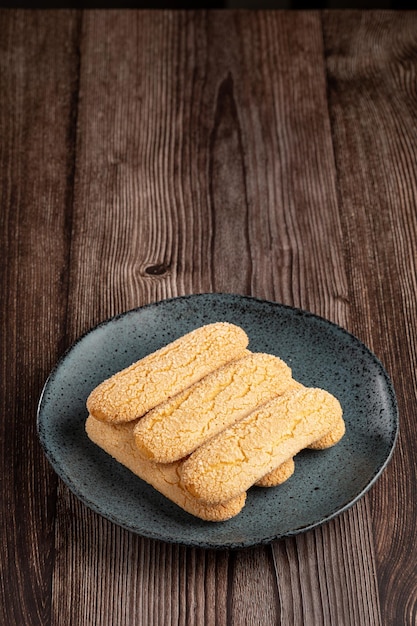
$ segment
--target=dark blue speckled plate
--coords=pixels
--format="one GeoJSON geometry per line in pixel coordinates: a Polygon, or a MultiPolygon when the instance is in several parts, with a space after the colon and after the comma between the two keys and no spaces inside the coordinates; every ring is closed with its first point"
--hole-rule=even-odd
{"type": "Polygon", "coordinates": [[[398,415],[396,399],[390,379],[376,356],[359,340],[338,326],[310,313],[275,303],[237,295],[219,294],[201,294],[170,299],[124,313],[99,325],[80,338],[66,353],[51,373],[45,385],[38,408],[38,434],[46,455],[57,473],[77,497],[93,510],[120,526],[144,536],[170,542],[209,548],[233,548],[253,546],[311,529],[331,519],[355,503],[375,482],[390,459],[398,434],[398,415]],[[345,436],[338,445],[325,451],[304,450],[295,459],[296,471],[288,481],[279,487],[249,490],[247,504],[237,517],[222,523],[203,522],[184,512],[130,472],[89,441],[83,428],[87,415],[85,404],[89,393],[99,382],[138,359],[197,327],[215,321],[229,321],[244,328],[250,339],[249,349],[272,353],[284,359],[291,367],[295,378],[306,385],[325,388],[336,396],[342,404],[347,428],[345,436]]]}

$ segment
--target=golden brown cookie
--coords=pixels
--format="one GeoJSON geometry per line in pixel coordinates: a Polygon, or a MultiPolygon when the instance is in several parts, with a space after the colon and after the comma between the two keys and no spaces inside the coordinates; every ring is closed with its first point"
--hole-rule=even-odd
{"type": "Polygon", "coordinates": [[[255,485],[259,487],[274,487],[280,485],[290,478],[293,474],[295,470],[295,464],[293,458],[290,458],[256,482],[255,485]]]}
{"type": "Polygon", "coordinates": [[[87,400],[87,407],[90,414],[97,419],[114,423],[127,422],[142,416],[148,411],[196,382],[214,370],[242,355],[248,344],[248,339],[244,330],[237,326],[226,322],[219,322],[200,327],[157,351],[145,357],[103,382],[91,392],[87,400]]]}
{"type": "Polygon", "coordinates": [[[323,437],[312,443],[307,447],[310,449],[319,450],[323,450],[333,446],[341,440],[345,433],[346,428],[345,423],[342,416],[340,416],[333,428],[330,432],[323,437]]]}
{"type": "Polygon", "coordinates": [[[133,435],[134,421],[115,425],[97,420],[90,415],[86,422],[86,431],[88,436],[93,442],[104,450],[116,460],[142,479],[150,484],[166,497],[191,514],[206,521],[224,521],[238,514],[245,504],[246,493],[223,503],[207,504],[197,500],[184,489],[181,483],[180,478],[182,461],[168,464],[159,464],[143,459],[140,455],[135,445],[133,435]]]}
{"type": "Polygon", "coordinates": [[[279,358],[268,354],[248,352],[243,358],[231,362],[211,373],[184,391],[152,410],[139,421],[134,430],[135,440],[139,450],[146,458],[164,463],[172,462],[188,455],[205,442],[228,426],[240,420],[262,404],[283,393],[292,382],[290,368],[279,358]]]}
{"type": "Polygon", "coordinates": [[[297,390],[291,390],[265,404],[237,423],[227,428],[192,453],[182,466],[182,481],[186,489],[195,497],[203,501],[213,503],[236,497],[277,467],[294,456],[301,450],[325,436],[337,426],[342,416],[342,409],[337,399],[323,389],[306,388],[297,390]]]}

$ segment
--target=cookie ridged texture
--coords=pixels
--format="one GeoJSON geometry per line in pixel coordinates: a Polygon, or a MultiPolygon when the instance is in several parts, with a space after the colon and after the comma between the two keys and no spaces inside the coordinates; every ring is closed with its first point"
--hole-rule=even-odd
{"type": "Polygon", "coordinates": [[[228,426],[243,418],[259,406],[284,392],[292,382],[291,370],[285,362],[273,355],[261,353],[248,353],[245,357],[231,362],[208,375],[198,382],[173,398],[151,411],[137,423],[134,431],[136,443],[142,454],[152,460],[165,463],[174,461],[191,454],[194,450],[228,426]]]}
{"type": "Polygon", "coordinates": [[[272,487],[279,486],[287,480],[294,474],[295,468],[295,464],[293,458],[290,458],[256,482],[255,485],[259,487],[272,487]]]}
{"type": "Polygon", "coordinates": [[[218,435],[196,450],[182,465],[182,480],[185,487],[194,497],[210,503],[228,499],[242,493],[267,474],[303,449],[328,434],[338,423],[342,414],[342,409],[337,399],[329,393],[321,389],[307,388],[287,392],[264,405],[239,422],[227,428],[218,435]]]}
{"type": "Polygon", "coordinates": [[[92,391],[87,401],[87,407],[90,414],[97,419],[114,423],[126,422],[137,419],[162,402],[179,393],[211,372],[242,355],[248,344],[248,338],[244,330],[237,326],[226,322],[218,322],[201,327],[187,334],[157,351],[147,356],[106,380],[92,391]]]}
{"type": "Polygon", "coordinates": [[[224,521],[238,514],[244,506],[246,498],[246,493],[241,494],[237,497],[225,502],[217,503],[213,505],[205,503],[195,499],[183,488],[180,479],[182,461],[169,464],[157,464],[144,459],[140,455],[135,445],[133,435],[134,422],[124,423],[114,425],[97,420],[90,415],[86,422],[86,431],[89,438],[117,461],[126,467],[136,475],[151,485],[166,497],[189,513],[206,521],[224,521]]]}
{"type": "Polygon", "coordinates": [[[323,450],[333,446],[341,440],[345,433],[346,427],[345,423],[341,415],[330,432],[316,441],[312,443],[307,447],[310,449],[319,450],[323,450]]]}
{"type": "MultiPolygon", "coordinates": [[[[267,474],[254,484],[260,487],[274,487],[280,485],[291,477],[295,470],[294,458],[291,458],[267,474]]],[[[345,423],[341,414],[335,422],[331,431],[319,439],[307,446],[309,449],[318,450],[323,450],[335,445],[341,440],[345,433],[346,429],[345,423]]],[[[305,389],[305,386],[293,380],[290,386],[290,389],[298,390],[305,389]]]]}

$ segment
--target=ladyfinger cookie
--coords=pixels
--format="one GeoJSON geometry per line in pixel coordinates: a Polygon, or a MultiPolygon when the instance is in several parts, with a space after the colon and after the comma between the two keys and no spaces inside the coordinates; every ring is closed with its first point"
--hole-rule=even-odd
{"type": "MultiPolygon", "coordinates": [[[[267,474],[262,478],[256,482],[256,486],[263,487],[272,487],[280,485],[291,477],[295,470],[295,466],[294,459],[291,458],[267,474]]],[[[340,416],[330,432],[323,437],[314,442],[308,446],[309,449],[322,450],[333,446],[338,443],[345,433],[345,423],[341,414],[340,416]]],[[[298,382],[293,380],[290,386],[291,389],[305,389],[305,386],[298,382]]]]}
{"type": "Polygon", "coordinates": [[[295,470],[295,463],[292,457],[268,473],[255,483],[256,486],[261,487],[274,487],[280,485],[290,478],[293,474],[295,470]]]}
{"type": "Polygon", "coordinates": [[[246,356],[231,362],[218,369],[176,396],[147,413],[135,426],[134,433],[136,444],[141,453],[147,458],[158,462],[167,463],[177,460],[191,454],[194,450],[228,426],[243,418],[259,406],[285,391],[292,382],[291,369],[279,358],[269,354],[248,352],[246,356]]]}
{"type": "Polygon", "coordinates": [[[182,461],[169,464],[157,464],[146,460],[141,457],[135,445],[133,435],[134,421],[115,425],[97,420],[90,415],[86,422],[86,431],[89,438],[97,445],[139,477],[151,485],[166,497],[191,514],[206,521],[224,521],[238,514],[245,504],[246,494],[241,494],[227,502],[222,502],[214,504],[207,504],[196,499],[183,488],[180,479],[182,461]]]}
{"type": "MultiPolygon", "coordinates": [[[[295,466],[294,459],[291,458],[267,474],[254,484],[260,487],[272,487],[280,485],[290,478],[293,474],[295,470],[295,466]]],[[[312,443],[306,448],[317,450],[323,450],[333,446],[338,443],[345,433],[345,422],[341,416],[331,431],[323,437],[312,443]]]]}
{"type": "Polygon", "coordinates": [[[236,497],[277,467],[294,456],[301,450],[328,434],[337,426],[342,415],[342,409],[337,399],[329,393],[321,389],[306,388],[297,390],[291,390],[267,403],[236,424],[225,429],[218,435],[197,449],[182,465],[182,482],[191,495],[206,502],[213,503],[236,497]]]}
{"type": "Polygon", "coordinates": [[[345,433],[346,428],[345,423],[342,416],[340,416],[331,431],[324,436],[307,446],[310,449],[319,450],[323,450],[333,446],[341,440],[345,433]]]}
{"type": "Polygon", "coordinates": [[[162,402],[182,391],[211,372],[242,355],[248,344],[248,338],[243,329],[231,323],[219,322],[200,327],[131,365],[100,384],[92,391],[87,400],[87,407],[90,414],[97,419],[114,423],[127,422],[138,418],[162,402]]]}

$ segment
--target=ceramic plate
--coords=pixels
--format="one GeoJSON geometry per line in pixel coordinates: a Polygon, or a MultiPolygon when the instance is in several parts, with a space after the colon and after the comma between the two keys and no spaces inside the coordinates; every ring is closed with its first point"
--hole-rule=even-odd
{"type": "Polygon", "coordinates": [[[200,294],[169,299],[124,313],[97,326],[80,338],[66,353],[51,373],[45,385],[38,407],[38,433],[46,455],[57,473],[77,497],[93,510],[120,526],[146,537],[205,548],[233,548],[253,546],[306,531],[326,522],[351,506],[372,486],[390,459],[398,434],[398,415],[396,399],[390,379],[379,360],[362,342],[335,324],[305,311],[259,299],[227,294],[200,294]],[[201,325],[216,321],[227,321],[240,325],[248,333],[251,351],[269,352],[283,358],[292,368],[294,378],[308,386],[322,387],[336,396],[342,404],[347,432],[339,444],[325,451],[304,450],[295,457],[296,473],[280,487],[249,489],[246,506],[239,515],[229,521],[218,523],[203,522],[186,513],[116,462],[87,438],[83,427],[87,417],[86,400],[91,390],[104,379],[142,357],[201,325]]]}

